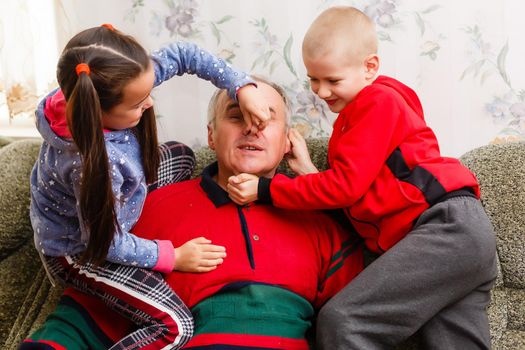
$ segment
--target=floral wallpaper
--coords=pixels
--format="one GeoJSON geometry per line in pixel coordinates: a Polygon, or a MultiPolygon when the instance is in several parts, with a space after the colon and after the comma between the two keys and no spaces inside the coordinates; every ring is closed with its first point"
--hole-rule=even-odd
{"type": "Polygon", "coordinates": [[[502,125],[499,129],[495,142],[500,142],[505,140],[514,141],[525,141],[525,86],[513,86],[511,79],[507,71],[507,57],[510,49],[508,41],[498,47],[492,43],[486,40],[478,25],[474,25],[463,28],[464,32],[468,36],[470,45],[472,49],[469,56],[470,62],[461,75],[460,79],[465,79],[470,78],[479,81],[479,85],[482,86],[490,76],[494,76],[503,83],[503,87],[497,93],[492,95],[490,99],[485,102],[485,110],[497,124],[502,125]]]}
{"type": "MultiPolygon", "coordinates": [[[[174,40],[191,40],[237,67],[267,77],[283,86],[291,99],[294,125],[307,137],[329,136],[335,116],[320,99],[311,92],[301,57],[302,38],[312,20],[324,9],[338,5],[353,5],[366,13],[375,21],[380,41],[381,73],[395,77],[415,89],[422,101],[428,123],[436,132],[444,155],[459,156],[469,150],[487,143],[525,140],[525,75],[521,69],[520,54],[525,51],[524,28],[519,14],[525,11],[525,3],[519,0],[496,2],[468,0],[460,2],[449,0],[359,0],[351,1],[329,0],[219,0],[124,0],[117,2],[73,0],[59,2],[58,28],[67,28],[72,34],[83,28],[109,22],[134,36],[150,50],[174,40]]],[[[213,90],[211,84],[190,77],[174,78],[155,93],[161,139],[176,139],[195,147],[206,145],[206,113],[208,100],[213,90]]]]}

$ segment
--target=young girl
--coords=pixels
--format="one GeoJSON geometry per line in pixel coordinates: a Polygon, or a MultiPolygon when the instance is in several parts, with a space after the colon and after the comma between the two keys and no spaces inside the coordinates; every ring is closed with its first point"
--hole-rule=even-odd
{"type": "Polygon", "coordinates": [[[154,241],[142,239],[129,232],[139,218],[147,191],[146,183],[162,183],[175,172],[189,173],[193,165],[192,152],[178,157],[181,169],[169,157],[161,166],[158,179],[159,157],[153,101],[150,95],[152,88],[175,75],[190,73],[210,81],[219,88],[227,88],[231,97],[238,97],[240,105],[248,112],[251,126],[263,127],[269,118],[268,108],[259,97],[253,82],[246,74],[234,70],[218,58],[190,43],[174,43],[153,53],[152,57],[132,38],[107,25],[82,31],[69,41],[59,59],[57,74],[60,89],[53,92],[42,101],[36,112],[38,128],[44,139],[39,156],[31,176],[32,196],[30,215],[35,233],[35,244],[50,275],[60,281],[101,298],[111,307],[133,320],[140,328],[114,345],[110,349],[165,349],[182,347],[192,336],[193,322],[190,311],[166,284],[160,273],[175,270],[194,272],[207,272],[217,267],[225,256],[224,249],[203,238],[193,240],[175,249],[170,241],[154,241]]]}

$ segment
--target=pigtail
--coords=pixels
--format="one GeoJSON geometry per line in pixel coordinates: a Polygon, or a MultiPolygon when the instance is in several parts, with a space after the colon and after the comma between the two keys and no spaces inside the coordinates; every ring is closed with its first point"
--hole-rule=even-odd
{"type": "MultiPolygon", "coordinates": [[[[131,37],[105,27],[95,27],[79,33],[69,41],[64,50],[57,66],[57,79],[67,102],[66,113],[67,121],[72,137],[80,152],[82,163],[82,175],[80,187],[79,210],[79,219],[89,233],[88,244],[80,263],[91,262],[98,265],[106,259],[110,245],[116,234],[122,233],[116,214],[116,200],[112,190],[111,174],[103,130],[103,113],[110,113],[113,108],[122,102],[124,87],[131,81],[147,70],[151,63],[148,53],[131,37]]],[[[145,111],[140,121],[133,131],[139,142],[146,182],[150,183],[155,182],[160,161],[155,117],[153,107],[145,111]]]]}
{"type": "Polygon", "coordinates": [[[83,73],[78,76],[77,81],[68,99],[66,111],[67,122],[73,139],[79,150],[82,160],[82,173],[79,202],[81,217],[86,228],[89,232],[89,238],[87,247],[80,261],[81,263],[90,262],[98,265],[104,261],[115,234],[115,229],[119,230],[115,212],[115,202],[112,190],[108,159],[104,139],[102,121],[102,113],[99,97],[88,74],[83,73]]]}
{"type": "Polygon", "coordinates": [[[146,181],[147,183],[151,184],[157,180],[159,163],[160,163],[160,154],[158,144],[156,120],[153,107],[148,108],[150,109],[145,110],[140,122],[136,127],[136,135],[141,149],[142,159],[146,181]]]}

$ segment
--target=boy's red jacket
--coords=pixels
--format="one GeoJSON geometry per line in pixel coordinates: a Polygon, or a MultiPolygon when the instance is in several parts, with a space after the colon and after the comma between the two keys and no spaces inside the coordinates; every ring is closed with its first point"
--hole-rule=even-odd
{"type": "Polygon", "coordinates": [[[283,175],[274,176],[270,184],[271,200],[276,207],[287,208],[318,209],[344,208],[346,214],[372,251],[381,252],[390,248],[408,233],[421,213],[447,193],[461,188],[470,188],[479,199],[479,187],[475,176],[456,159],[441,156],[436,138],[432,130],[425,123],[421,104],[415,92],[397,80],[381,75],[370,85],[364,88],[340,113],[334,124],[333,133],[328,144],[328,160],[330,168],[323,172],[301,176],[291,179],[283,175]]]}

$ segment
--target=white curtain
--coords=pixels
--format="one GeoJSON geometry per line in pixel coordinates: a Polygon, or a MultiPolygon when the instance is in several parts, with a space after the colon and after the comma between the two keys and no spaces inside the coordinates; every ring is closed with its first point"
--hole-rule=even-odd
{"type": "Polygon", "coordinates": [[[54,73],[58,56],[58,51],[55,18],[55,7],[52,0],[2,0],[0,6],[0,135],[29,136],[38,136],[34,126],[33,113],[37,102],[40,97],[56,85],[54,73]]]}
{"type": "MultiPolygon", "coordinates": [[[[492,142],[525,140],[525,76],[521,62],[525,56],[524,23],[525,3],[521,0],[492,1],[488,0],[370,0],[352,1],[310,0],[89,0],[47,0],[22,0],[15,3],[30,3],[35,7],[51,7],[54,18],[53,29],[59,50],[51,45],[33,51],[39,58],[32,63],[33,72],[41,72],[39,81],[49,84],[46,80],[54,75],[57,54],[71,35],[84,28],[108,23],[136,37],[149,51],[174,40],[192,41],[219,55],[241,69],[266,76],[285,87],[292,99],[294,124],[308,137],[329,136],[334,117],[321,100],[316,98],[309,89],[300,53],[302,38],[311,21],[323,10],[333,5],[353,5],[364,11],[375,20],[380,37],[381,73],[397,78],[415,89],[422,101],[428,123],[437,134],[444,155],[458,156],[471,149],[492,142]]],[[[212,85],[191,76],[175,78],[158,88],[154,94],[161,138],[178,140],[195,147],[206,144],[206,112],[208,100],[213,90],[212,85]]],[[[2,64],[2,83],[7,93],[15,80],[11,76],[11,67],[7,72],[2,64]]],[[[2,57],[19,49],[6,51],[4,40],[2,57]]],[[[19,27],[27,29],[27,22],[18,22],[19,27]]],[[[2,19],[12,17],[2,10],[2,19]]],[[[46,11],[39,9],[39,15],[46,11]]]]}

